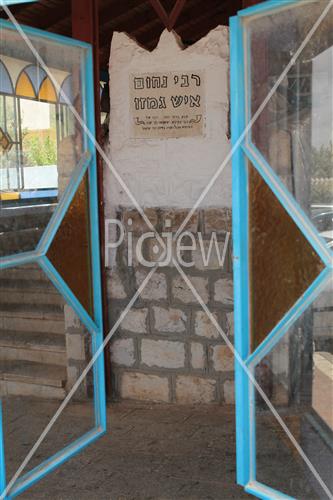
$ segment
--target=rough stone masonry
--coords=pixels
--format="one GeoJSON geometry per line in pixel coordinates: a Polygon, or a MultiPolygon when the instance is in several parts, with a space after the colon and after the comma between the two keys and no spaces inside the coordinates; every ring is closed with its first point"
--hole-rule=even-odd
{"type": "MultiPolygon", "coordinates": [[[[106,179],[105,188],[107,244],[122,241],[115,249],[107,248],[108,260],[108,292],[110,316],[113,324],[125,308],[150,270],[137,256],[135,250],[139,243],[145,262],[154,263],[160,259],[162,250],[155,236],[175,233],[229,151],[229,60],[228,27],[218,27],[194,45],[186,49],[174,33],[164,32],[156,49],[149,53],[124,34],[115,33],[112,41],[110,63],[111,112],[110,119],[110,143],[107,148],[110,159],[153,225],[155,229],[149,237],[142,239],[151,229],[147,227],[124,188],[110,172],[105,166],[106,179]],[[138,133],[133,134],[133,119],[139,124],[147,124],[152,117],[155,123],[169,123],[173,116],[187,125],[193,117],[193,109],[172,115],[151,112],[146,115],[140,111],[140,120],[134,116],[131,104],[131,80],[155,73],[157,75],[172,75],[173,83],[186,82],[187,75],[199,75],[203,89],[200,98],[202,126],[184,135],[155,133],[154,137],[138,137],[138,133]]],[[[182,403],[234,403],[233,356],[174,266],[170,264],[159,267],[114,336],[111,347],[113,389],[115,398],[182,403]]],[[[202,298],[227,334],[233,337],[233,294],[231,244],[226,245],[231,229],[231,168],[229,164],[202,201],[186,226],[184,241],[188,246],[181,251],[183,269],[202,298]],[[203,260],[210,247],[213,234],[220,249],[226,248],[225,263],[221,266],[214,244],[207,264],[203,260]],[[191,248],[192,238],[201,239],[201,245],[191,248]]],[[[154,100],[167,99],[162,93],[154,89],[154,100]]],[[[194,103],[187,98],[183,87],[180,101],[194,103]]],[[[172,248],[175,256],[175,242],[172,248]]]]}

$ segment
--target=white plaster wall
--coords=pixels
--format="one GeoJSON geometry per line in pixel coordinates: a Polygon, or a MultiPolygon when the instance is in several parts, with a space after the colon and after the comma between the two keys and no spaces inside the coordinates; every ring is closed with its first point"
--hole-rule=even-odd
{"type": "MultiPolygon", "coordinates": [[[[191,208],[229,152],[230,146],[227,136],[228,130],[229,90],[229,35],[227,27],[219,26],[195,44],[185,49],[176,34],[163,31],[157,49],[151,52],[147,51],[123,33],[114,33],[111,47],[110,66],[110,92],[111,104],[109,156],[114,166],[141,206],[146,207],[162,207],[191,208]],[[132,139],[130,125],[129,74],[134,73],[173,71],[197,71],[205,71],[206,124],[204,137],[168,139],[132,139]]],[[[200,207],[231,207],[231,168],[230,161],[203,201],[200,207]]],[[[133,203],[106,166],[105,193],[107,215],[116,205],[133,206],[133,203]]]]}

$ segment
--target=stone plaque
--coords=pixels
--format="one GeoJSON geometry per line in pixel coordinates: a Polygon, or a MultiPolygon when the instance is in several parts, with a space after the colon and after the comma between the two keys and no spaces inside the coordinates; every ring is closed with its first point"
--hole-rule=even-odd
{"type": "Polygon", "coordinates": [[[177,72],[160,72],[137,74],[130,75],[130,104],[131,138],[157,138],[161,139],[187,137],[202,136],[204,132],[205,117],[204,86],[204,74],[200,71],[182,71],[177,72]]]}

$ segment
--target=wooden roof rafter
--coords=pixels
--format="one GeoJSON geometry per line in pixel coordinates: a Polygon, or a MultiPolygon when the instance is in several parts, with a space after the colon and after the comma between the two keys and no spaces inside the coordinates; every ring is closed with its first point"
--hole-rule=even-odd
{"type": "MultiPolygon", "coordinates": [[[[156,45],[163,29],[174,30],[181,36],[185,44],[190,44],[194,43],[219,24],[228,24],[229,17],[236,14],[239,9],[251,3],[258,3],[263,0],[93,0],[98,8],[99,14],[98,38],[100,47],[99,53],[100,63],[103,70],[107,69],[109,59],[111,38],[114,31],[126,32],[148,50],[152,50],[156,45]]],[[[38,2],[16,5],[12,5],[10,9],[20,24],[32,26],[57,33],[61,35],[72,36],[72,17],[71,6],[72,0],[38,0],[38,2]]],[[[0,18],[7,18],[5,11],[0,9],[0,18]]],[[[83,5],[85,0],[79,1],[79,5],[83,5]]]]}
{"type": "Polygon", "coordinates": [[[152,6],[162,22],[167,29],[171,31],[175,25],[186,3],[186,0],[176,0],[173,8],[172,9],[169,15],[162,4],[160,0],[149,0],[152,6]]]}

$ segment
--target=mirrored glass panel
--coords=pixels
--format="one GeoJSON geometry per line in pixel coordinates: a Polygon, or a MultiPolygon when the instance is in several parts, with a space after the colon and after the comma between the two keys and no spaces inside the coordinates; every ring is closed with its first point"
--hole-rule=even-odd
{"type": "MultiPolygon", "coordinates": [[[[9,481],[39,437],[60,405],[91,359],[91,337],[71,307],[66,304],[63,298],[37,264],[18,267],[0,271],[0,395],[2,399],[7,479],[9,481]]],[[[50,431],[27,467],[25,473],[29,471],[94,428],[93,375],[90,371],[88,376],[79,386],[75,394],[50,431]]],[[[38,484],[34,491],[38,494],[38,484]]]]}
{"type": "Polygon", "coordinates": [[[328,4],[327,0],[299,2],[297,6],[281,8],[268,15],[254,17],[247,24],[249,59],[247,81],[248,120],[249,122],[280,77],[282,73],[303,42],[306,42],[304,48],[273,94],[250,131],[252,141],[311,220],[329,247],[333,248],[333,88],[332,84],[333,72],[333,9],[332,6],[311,38],[307,39],[308,33],[328,4]]]}
{"type": "MultiPolygon", "coordinates": [[[[255,373],[257,381],[268,398],[278,411],[295,439],[319,474],[329,490],[333,493],[333,480],[332,476],[333,464],[333,279],[329,283],[314,302],[301,316],[274,348],[256,367],[255,373]]],[[[257,480],[282,492],[293,497],[309,500],[327,498],[328,496],[301,457],[295,447],[267,407],[261,396],[256,393],[256,430],[257,480]]]]}
{"type": "Polygon", "coordinates": [[[1,26],[0,69],[0,256],[7,256],[35,249],[45,228],[65,190],[74,169],[82,156],[84,145],[83,133],[71,110],[70,105],[82,116],[84,116],[82,66],[86,49],[63,44],[40,37],[29,35],[29,40],[49,70],[47,72],[17,31],[1,26]]]}

